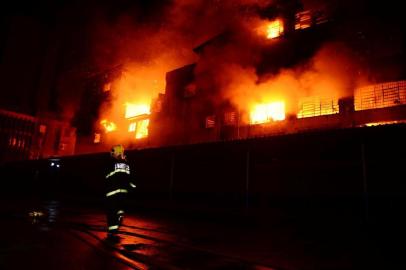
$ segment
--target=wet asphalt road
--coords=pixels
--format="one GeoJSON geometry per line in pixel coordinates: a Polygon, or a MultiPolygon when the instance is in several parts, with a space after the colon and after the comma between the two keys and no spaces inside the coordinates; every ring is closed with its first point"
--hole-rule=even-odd
{"type": "Polygon", "coordinates": [[[343,233],[304,227],[293,224],[259,224],[253,221],[233,217],[215,218],[179,215],[155,211],[131,213],[127,214],[120,232],[120,241],[115,243],[106,240],[104,213],[99,209],[63,206],[57,202],[48,202],[42,205],[10,204],[3,209],[1,218],[0,255],[0,269],[187,269],[319,269],[362,269],[367,266],[377,266],[382,264],[383,259],[377,248],[356,231],[347,230],[343,233]]]}

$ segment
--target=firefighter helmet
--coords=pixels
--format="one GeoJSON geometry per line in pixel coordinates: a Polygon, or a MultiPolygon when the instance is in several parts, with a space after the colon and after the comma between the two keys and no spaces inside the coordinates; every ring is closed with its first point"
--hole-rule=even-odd
{"type": "Polygon", "coordinates": [[[116,145],[112,147],[111,151],[111,155],[116,158],[124,158],[124,147],[121,145],[116,145]]]}

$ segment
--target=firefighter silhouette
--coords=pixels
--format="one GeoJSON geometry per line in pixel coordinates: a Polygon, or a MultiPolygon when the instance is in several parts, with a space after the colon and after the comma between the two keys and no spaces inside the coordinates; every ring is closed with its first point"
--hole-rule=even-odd
{"type": "Polygon", "coordinates": [[[107,222],[108,228],[107,227],[108,238],[117,239],[117,233],[123,221],[125,201],[129,191],[135,188],[135,184],[132,182],[130,168],[126,160],[126,156],[124,154],[124,147],[121,145],[116,145],[112,147],[109,168],[108,172],[105,176],[106,188],[106,195],[105,193],[107,208],[107,222]]]}

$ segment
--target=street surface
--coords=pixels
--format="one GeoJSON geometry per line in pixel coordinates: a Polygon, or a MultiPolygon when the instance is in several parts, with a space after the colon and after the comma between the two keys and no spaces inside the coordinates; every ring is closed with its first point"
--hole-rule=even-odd
{"type": "Polygon", "coordinates": [[[383,259],[376,247],[365,239],[362,234],[350,228],[341,227],[342,231],[321,230],[323,223],[319,227],[273,222],[261,224],[261,220],[250,219],[234,216],[216,216],[193,214],[184,214],[155,211],[133,211],[127,215],[120,230],[120,242],[114,243],[106,240],[105,216],[101,209],[64,205],[56,201],[51,201],[41,204],[17,202],[3,202],[1,221],[2,232],[0,238],[1,247],[0,258],[0,269],[180,269],[250,269],[254,270],[287,269],[356,269],[381,264],[383,259]]]}

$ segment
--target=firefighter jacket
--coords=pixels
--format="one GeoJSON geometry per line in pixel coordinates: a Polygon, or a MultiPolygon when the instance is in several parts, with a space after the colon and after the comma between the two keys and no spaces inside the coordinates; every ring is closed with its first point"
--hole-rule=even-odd
{"type": "Polygon", "coordinates": [[[109,198],[110,197],[116,196],[119,194],[127,193],[136,187],[132,178],[134,174],[130,172],[130,167],[127,162],[123,159],[116,159],[112,158],[109,167],[105,176],[106,186],[106,192],[105,196],[109,198]]]}

